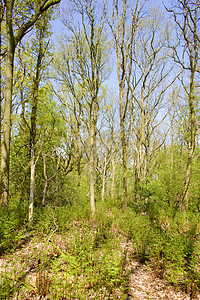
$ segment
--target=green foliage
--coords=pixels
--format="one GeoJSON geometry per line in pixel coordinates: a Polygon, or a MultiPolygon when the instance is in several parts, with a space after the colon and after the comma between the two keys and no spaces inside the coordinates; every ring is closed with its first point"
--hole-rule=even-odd
{"type": "Polygon", "coordinates": [[[10,278],[14,275],[3,276],[4,284],[4,295],[11,293],[18,293],[22,299],[25,293],[29,293],[30,298],[33,294],[42,297],[49,297],[52,299],[68,299],[68,297],[82,299],[93,297],[97,299],[110,297],[112,299],[123,299],[125,288],[127,284],[127,278],[123,275],[124,271],[124,263],[125,257],[120,247],[121,238],[113,228],[113,224],[114,218],[106,211],[99,210],[95,218],[89,219],[87,218],[84,212],[76,214],[75,210],[66,209],[64,213],[62,209],[56,209],[45,207],[41,213],[36,213],[32,228],[36,237],[34,242],[36,245],[27,256],[26,261],[26,265],[31,261],[35,261],[34,265],[34,269],[36,273],[36,279],[33,291],[32,282],[28,283],[21,274],[15,275],[15,280],[19,283],[16,290],[15,285],[10,287],[10,278]],[[40,251],[37,244],[38,236],[43,245],[40,251]],[[61,223],[65,221],[64,225],[61,223]]]}
{"type": "MultiPolygon", "coordinates": [[[[84,299],[92,296],[99,300],[100,295],[107,297],[115,297],[116,290],[120,288],[121,300],[126,290],[127,280],[125,268],[126,262],[126,251],[121,249],[121,243],[124,243],[124,236],[133,246],[133,254],[143,263],[150,264],[158,276],[167,279],[171,284],[184,287],[185,291],[195,296],[200,287],[200,274],[199,270],[200,256],[200,245],[199,241],[200,227],[199,215],[193,213],[183,214],[178,212],[173,216],[170,211],[159,210],[159,214],[155,212],[150,216],[146,213],[136,213],[131,208],[124,212],[110,205],[99,205],[96,214],[91,218],[89,209],[84,209],[84,205],[70,205],[63,207],[53,207],[47,206],[42,209],[36,209],[32,226],[29,230],[35,235],[35,244],[39,238],[44,244],[39,252],[37,245],[26,259],[26,265],[31,260],[38,262],[35,270],[36,274],[36,280],[34,292],[41,297],[49,296],[53,299],[64,299],[69,296],[84,299]]],[[[21,219],[16,212],[10,211],[4,214],[5,222],[1,224],[2,249],[10,247],[11,243],[17,239],[17,233],[21,227],[21,219]]],[[[28,283],[24,284],[21,278],[17,286],[12,283],[10,274],[17,280],[22,277],[23,271],[19,275],[4,273],[0,292],[5,295],[17,292],[21,295],[30,288],[29,294],[32,290],[28,283]]],[[[3,220],[3,215],[0,219],[3,220]]],[[[21,239],[23,234],[22,230],[21,239]]]]}
{"type": "Polygon", "coordinates": [[[8,270],[7,270],[3,273],[5,274],[1,274],[0,279],[0,298],[4,300],[11,299],[13,293],[14,285],[13,281],[10,277],[9,275],[10,275],[8,270]]]}
{"type": "MultiPolygon", "coordinates": [[[[106,248],[104,242],[101,246],[101,250],[96,248],[96,241],[95,230],[87,223],[85,224],[75,224],[70,229],[66,236],[67,244],[64,248],[64,250],[57,248],[61,253],[59,260],[55,261],[53,268],[55,276],[54,277],[56,285],[51,285],[52,292],[56,293],[57,296],[62,296],[58,293],[63,293],[63,282],[64,280],[65,293],[71,296],[75,296],[80,299],[84,299],[91,295],[96,295],[100,291],[105,289],[104,296],[110,296],[117,285],[118,286],[122,284],[123,280],[121,276],[122,272],[122,267],[119,246],[117,248],[115,240],[107,240],[106,248]],[[58,272],[62,277],[62,286],[60,286],[57,280],[58,276],[58,272]],[[60,270],[64,268],[65,272],[63,274],[60,270]]],[[[102,226],[97,224],[96,230],[98,231],[98,226],[102,226]]]]}
{"type": "Polygon", "coordinates": [[[3,210],[3,208],[0,212],[0,253],[1,253],[8,250],[10,251],[14,249],[25,236],[25,226],[27,218],[26,213],[20,207],[3,210]]]}
{"type": "MultiPolygon", "coordinates": [[[[134,167],[137,155],[137,144],[140,122],[137,113],[138,100],[133,102],[135,111],[133,120],[137,126],[133,126],[127,137],[128,183],[128,210],[122,211],[123,182],[120,135],[117,105],[117,97],[112,102],[113,92],[107,95],[107,85],[103,84],[110,72],[109,60],[112,41],[108,41],[108,35],[104,26],[104,18],[97,8],[99,20],[88,15],[94,9],[85,10],[85,2],[77,1],[74,13],[84,12],[81,19],[68,15],[68,32],[59,44],[61,49],[54,54],[47,40],[51,35],[49,23],[53,16],[53,7],[34,25],[34,31],[22,40],[16,52],[15,60],[12,120],[12,136],[10,164],[10,208],[0,211],[0,253],[12,252],[18,246],[22,246],[28,234],[33,235],[45,245],[40,253],[35,245],[33,253],[34,262],[33,267],[37,277],[34,289],[21,279],[22,271],[18,275],[6,269],[0,281],[0,298],[11,298],[15,292],[20,290],[22,299],[24,290],[29,290],[34,295],[56,299],[76,298],[80,299],[101,297],[115,299],[116,287],[121,287],[120,299],[122,299],[126,283],[125,274],[126,253],[121,250],[121,243],[131,242],[133,254],[142,263],[150,264],[158,276],[166,278],[175,286],[181,285],[193,298],[200,287],[200,244],[199,240],[200,230],[199,214],[200,210],[200,148],[197,142],[193,160],[191,181],[188,194],[189,204],[185,213],[179,212],[177,196],[183,186],[188,154],[190,125],[187,120],[189,112],[183,101],[173,107],[174,115],[171,121],[171,136],[164,137],[167,128],[162,130],[157,119],[165,108],[165,92],[164,81],[162,88],[163,106],[159,104],[150,112],[155,99],[159,100],[159,95],[145,96],[145,100],[151,100],[145,109],[146,129],[145,134],[147,141],[143,140],[141,158],[141,176],[136,193],[134,183],[134,167]],[[34,213],[32,224],[27,224],[30,177],[30,143],[31,121],[38,55],[41,44],[39,37],[42,24],[45,25],[39,87],[36,117],[35,158],[36,168],[35,172],[34,213]],[[91,151],[89,143],[93,104],[95,104],[95,126],[96,154],[94,166],[95,198],[96,211],[92,216],[89,204],[89,162],[91,151]],[[105,193],[105,201],[101,203],[103,164],[105,152],[107,163],[105,193]],[[50,62],[53,58],[57,81],[54,85],[50,80],[50,62]],[[42,207],[42,202],[45,179],[47,181],[46,200],[42,207]],[[109,199],[113,191],[113,181],[115,199],[109,199]],[[113,159],[116,167],[115,171],[111,168],[113,159]],[[56,93],[61,104],[55,97],[56,84],[58,88],[56,93]],[[88,25],[92,25],[90,33],[88,25]],[[44,168],[44,156],[46,164],[44,168]]],[[[14,32],[29,20],[41,1],[28,1],[15,0],[13,10],[15,16],[13,20],[14,32]]],[[[154,24],[151,14],[140,23],[140,38],[135,40],[134,49],[140,49],[138,61],[143,58],[142,43],[146,43],[144,49],[147,55],[153,51],[152,28],[143,26],[149,21],[159,30],[160,22],[154,24]]],[[[195,95],[196,117],[199,121],[199,96],[195,95]]],[[[161,74],[152,64],[152,71],[160,78],[161,74]]],[[[2,82],[6,68],[2,59],[2,82]]],[[[147,90],[154,81],[148,79],[147,90]]],[[[26,256],[25,265],[29,263],[30,255],[26,256]]],[[[159,63],[163,61],[164,56],[157,59],[159,63]]],[[[163,76],[167,69],[163,68],[163,76]]]]}
{"type": "Polygon", "coordinates": [[[199,234],[199,217],[194,214],[185,215],[180,212],[176,214],[174,218],[170,217],[170,213],[162,210],[157,215],[154,211],[150,218],[147,214],[136,214],[130,211],[127,211],[121,220],[120,225],[124,231],[128,234],[128,238],[132,240],[133,245],[136,254],[140,261],[148,263],[152,265],[158,276],[165,277],[174,285],[183,285],[188,293],[195,294],[200,288],[200,274],[198,266],[200,261],[199,234]]]}

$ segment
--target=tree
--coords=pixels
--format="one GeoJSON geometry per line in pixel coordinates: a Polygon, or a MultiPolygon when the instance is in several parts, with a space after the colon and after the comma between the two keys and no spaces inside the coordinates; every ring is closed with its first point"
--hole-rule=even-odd
{"type": "Polygon", "coordinates": [[[70,2],[72,6],[71,17],[67,17],[68,22],[64,21],[68,29],[69,36],[66,45],[62,44],[61,50],[62,59],[58,66],[58,72],[63,83],[63,88],[65,88],[69,99],[75,99],[74,113],[80,112],[82,129],[87,131],[89,139],[89,190],[91,211],[94,213],[95,209],[95,156],[96,143],[97,123],[99,111],[99,104],[102,85],[108,75],[106,67],[108,60],[107,56],[108,52],[108,48],[106,44],[106,36],[103,31],[105,22],[103,14],[99,13],[99,9],[97,12],[97,3],[94,1],[85,0],[83,1],[75,0],[70,2]],[[74,17],[77,12],[76,21],[74,17]]]}
{"type": "Polygon", "coordinates": [[[173,67],[170,66],[165,45],[167,41],[167,28],[165,25],[166,33],[163,29],[164,25],[162,21],[162,28],[160,25],[164,15],[157,16],[158,14],[156,10],[152,10],[152,12],[144,19],[140,23],[140,29],[136,34],[133,44],[132,50],[130,54],[130,58],[132,61],[132,67],[131,80],[128,81],[134,112],[132,118],[133,141],[135,152],[135,199],[137,203],[140,196],[141,185],[149,179],[150,165],[151,160],[163,143],[165,139],[165,135],[159,142],[156,136],[156,131],[163,122],[167,114],[163,110],[165,104],[164,101],[164,95],[175,79],[174,77],[170,82],[168,78],[171,72],[173,67]]]}
{"type": "Polygon", "coordinates": [[[122,150],[122,161],[123,183],[123,192],[122,207],[125,209],[127,206],[127,147],[128,139],[130,132],[130,124],[128,116],[129,116],[131,104],[130,97],[130,93],[129,82],[131,77],[132,69],[132,61],[131,57],[132,49],[136,31],[138,27],[142,17],[142,12],[144,5],[146,1],[141,2],[141,3],[137,0],[134,7],[126,0],[117,1],[113,0],[113,7],[112,14],[111,18],[107,18],[111,31],[113,38],[117,62],[117,73],[119,89],[119,97],[120,119],[120,138],[122,150]]]}
{"type": "MultiPolygon", "coordinates": [[[[1,136],[2,124],[1,126],[2,120],[2,68],[1,57],[0,60],[0,149],[1,147],[1,136]]],[[[3,0],[1,0],[0,3],[0,54],[2,51],[2,26],[4,14],[5,6],[3,3],[3,0]]]]}
{"type": "MultiPolygon", "coordinates": [[[[37,120],[37,110],[39,98],[39,87],[42,77],[42,73],[46,65],[43,63],[44,59],[48,47],[49,41],[45,42],[45,38],[47,34],[50,17],[49,13],[45,13],[36,25],[37,33],[37,37],[39,46],[38,49],[36,67],[35,74],[32,85],[32,89],[31,98],[32,98],[31,105],[31,122],[29,130],[30,132],[30,186],[29,209],[29,221],[33,220],[32,219],[33,213],[34,193],[35,171],[36,164],[37,160],[35,157],[36,140],[37,134],[36,136],[37,120]]],[[[47,167],[44,162],[44,168],[47,167]]],[[[46,171],[44,171],[44,175],[46,176],[46,171]]],[[[45,157],[43,154],[43,158],[45,157]]],[[[45,158],[44,161],[45,163],[45,158]]]]}
{"type": "Polygon", "coordinates": [[[51,0],[35,1],[34,3],[28,1],[25,3],[29,8],[29,14],[24,19],[22,15],[22,22],[18,28],[14,28],[13,24],[13,20],[14,16],[13,9],[18,9],[23,7],[22,3],[18,3],[13,0],[5,0],[6,20],[6,36],[7,40],[6,59],[6,69],[5,92],[5,108],[4,113],[3,136],[2,148],[1,169],[1,189],[0,206],[7,206],[9,198],[9,176],[10,154],[10,147],[11,125],[11,115],[12,101],[13,83],[13,79],[14,57],[16,48],[19,43],[25,35],[31,28],[36,22],[42,14],[46,11],[52,6],[59,3],[61,0],[51,0]],[[19,4],[16,8],[15,4],[19,4]]]}
{"type": "MultiPolygon", "coordinates": [[[[16,77],[16,84],[14,87],[14,92],[19,100],[21,107],[21,121],[19,131],[22,135],[21,142],[21,151],[23,151],[24,157],[23,163],[26,163],[31,167],[26,169],[30,170],[30,174],[25,176],[30,180],[29,189],[29,222],[31,222],[33,214],[33,208],[35,192],[35,179],[36,165],[42,152],[42,148],[45,143],[45,139],[42,128],[38,125],[42,123],[38,121],[38,114],[40,114],[40,108],[38,112],[38,105],[43,101],[42,96],[48,99],[48,94],[45,90],[44,85],[44,78],[47,79],[48,70],[47,66],[52,58],[49,49],[49,40],[51,33],[49,24],[52,17],[52,12],[50,9],[44,13],[35,25],[34,30],[32,30],[32,36],[21,42],[18,48],[17,65],[15,69],[16,77]],[[26,158],[28,158],[28,163],[26,158]]],[[[27,180],[24,180],[24,184],[27,185],[27,180]]],[[[24,194],[24,188],[22,187],[22,194],[24,194]]],[[[51,124],[51,117],[48,122],[51,124]]],[[[26,174],[27,172],[22,172],[26,174]]]]}
{"type": "Polygon", "coordinates": [[[176,27],[177,37],[178,43],[174,45],[170,45],[170,47],[173,51],[173,57],[176,64],[179,65],[182,71],[182,75],[180,78],[183,88],[187,98],[189,114],[189,120],[188,118],[189,128],[189,143],[188,152],[187,163],[183,185],[178,195],[177,200],[180,210],[184,211],[187,209],[189,202],[189,198],[188,191],[191,179],[191,170],[193,158],[195,150],[195,143],[197,131],[197,125],[195,109],[195,98],[197,83],[197,76],[199,73],[199,51],[200,41],[199,36],[200,22],[199,15],[200,11],[199,0],[176,0],[174,7],[171,9],[167,9],[173,16],[176,27]]]}
{"type": "Polygon", "coordinates": [[[111,172],[111,180],[110,193],[113,201],[115,197],[115,171],[116,157],[120,155],[118,154],[119,150],[119,136],[118,134],[119,130],[118,126],[120,125],[116,122],[117,116],[117,98],[115,95],[113,98],[113,91],[108,92],[110,93],[106,93],[104,102],[101,107],[101,127],[99,131],[98,147],[97,148],[98,162],[99,172],[101,177],[102,183],[101,198],[104,202],[106,187],[106,179],[109,180],[109,176],[111,172]]]}

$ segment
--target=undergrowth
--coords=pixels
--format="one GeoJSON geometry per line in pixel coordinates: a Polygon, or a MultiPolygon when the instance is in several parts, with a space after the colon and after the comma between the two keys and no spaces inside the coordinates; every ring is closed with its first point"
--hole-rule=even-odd
{"type": "Polygon", "coordinates": [[[20,218],[15,218],[15,212],[8,212],[3,223],[3,215],[0,216],[1,228],[1,241],[0,245],[2,253],[10,249],[10,261],[1,269],[0,290],[0,299],[21,299],[38,297],[49,299],[125,299],[128,283],[128,273],[126,266],[127,252],[120,246],[127,241],[133,245],[132,255],[142,262],[150,265],[159,277],[165,278],[176,287],[184,289],[194,299],[200,290],[200,244],[199,240],[200,230],[199,216],[191,212],[186,215],[179,213],[173,215],[164,211],[152,215],[147,212],[137,213],[130,209],[123,212],[117,207],[103,206],[99,206],[95,215],[91,216],[88,209],[67,207],[47,207],[36,213],[29,233],[33,235],[31,248],[28,253],[19,252],[18,260],[13,252],[12,242],[15,241],[15,248],[19,245],[19,241],[24,239],[24,229],[20,224],[20,218]]]}
{"type": "Polygon", "coordinates": [[[125,290],[127,287],[127,276],[124,276],[125,271],[124,266],[125,255],[120,246],[122,237],[113,229],[113,217],[108,215],[107,213],[103,216],[101,211],[91,218],[86,213],[85,217],[80,218],[80,215],[75,213],[73,219],[71,216],[73,212],[63,208],[61,215],[59,209],[55,208],[48,208],[35,217],[31,230],[34,234],[33,244],[31,250],[31,259],[30,252],[23,255],[23,261],[15,259],[6,266],[5,271],[1,278],[1,297],[9,300],[12,293],[12,299],[23,299],[28,296],[31,300],[38,296],[42,298],[55,299],[125,299],[125,290]],[[31,270],[26,274],[26,268],[31,270]],[[18,270],[16,275],[13,270],[18,270]],[[9,274],[6,270],[10,269],[9,274]]]}
{"type": "Polygon", "coordinates": [[[14,250],[25,237],[26,225],[27,218],[25,213],[20,207],[16,207],[16,208],[7,209],[7,210],[4,209],[0,210],[0,255],[7,251],[11,252],[10,251],[14,250]]]}
{"type": "Polygon", "coordinates": [[[176,214],[175,218],[170,218],[164,211],[159,214],[159,218],[151,218],[147,213],[137,214],[132,211],[127,211],[119,221],[119,225],[132,241],[135,253],[137,257],[141,262],[146,263],[152,266],[158,277],[165,278],[176,287],[180,287],[191,296],[191,299],[195,298],[200,289],[200,239],[200,221],[198,216],[191,213],[187,215],[179,213],[176,214]]]}

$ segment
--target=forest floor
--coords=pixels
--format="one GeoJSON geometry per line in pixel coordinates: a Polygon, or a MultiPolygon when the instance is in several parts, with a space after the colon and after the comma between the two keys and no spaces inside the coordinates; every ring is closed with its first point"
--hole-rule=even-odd
{"type": "MultiPolygon", "coordinates": [[[[187,300],[192,299],[191,297],[179,289],[175,288],[171,285],[169,283],[166,279],[160,278],[156,273],[151,266],[145,263],[141,263],[138,259],[134,258],[132,246],[132,243],[129,243],[128,247],[127,260],[127,269],[129,269],[129,278],[128,282],[129,282],[127,291],[129,296],[125,299],[128,300],[170,300],[187,300]]],[[[196,299],[200,299],[200,295],[197,295],[196,299]]]]}
{"type": "MultiPolygon", "coordinates": [[[[182,292],[177,290],[172,286],[165,280],[159,278],[151,268],[144,264],[139,263],[137,260],[132,260],[130,263],[130,268],[131,270],[129,280],[129,287],[127,300],[145,300],[149,299],[156,300],[162,299],[169,300],[187,300],[192,299],[188,295],[182,292]]],[[[200,299],[198,295],[196,299],[200,299]]]]}
{"type": "MultiPolygon", "coordinates": [[[[131,241],[127,242],[123,237],[120,241],[120,248],[122,253],[126,253],[126,259],[124,267],[127,278],[126,297],[119,287],[115,289],[115,293],[109,296],[105,296],[104,294],[91,294],[91,296],[84,296],[84,291],[82,291],[82,296],[71,296],[67,295],[60,297],[52,297],[48,295],[49,288],[48,284],[49,280],[49,276],[45,272],[45,268],[41,274],[41,269],[38,268],[41,262],[41,258],[44,252],[47,253],[48,259],[52,261],[60,257],[59,249],[64,252],[65,244],[61,235],[56,233],[45,240],[27,236],[23,241],[23,243],[16,248],[12,254],[5,254],[0,257],[0,273],[2,278],[2,273],[9,283],[10,279],[9,287],[12,287],[12,292],[5,294],[8,296],[0,298],[1,299],[64,299],[108,299],[145,300],[149,299],[156,300],[166,299],[170,300],[183,299],[192,299],[189,295],[177,289],[171,285],[164,279],[159,278],[151,266],[140,262],[134,255],[131,241]],[[21,291],[19,292],[18,286],[22,287],[21,291]]],[[[64,266],[63,270],[59,270],[58,275],[61,279],[63,277],[59,275],[59,272],[64,272],[64,266]]],[[[71,278],[71,283],[73,286],[73,275],[71,278]]],[[[197,295],[195,299],[200,299],[200,295],[197,295]]],[[[87,282],[88,286],[87,289],[91,288],[87,282]]],[[[80,274],[79,280],[82,278],[80,274]]],[[[48,265],[47,259],[46,264],[48,265]]]]}

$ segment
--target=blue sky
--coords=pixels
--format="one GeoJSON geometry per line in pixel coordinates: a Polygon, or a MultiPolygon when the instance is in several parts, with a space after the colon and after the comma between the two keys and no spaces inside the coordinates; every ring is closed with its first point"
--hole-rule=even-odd
{"type": "MultiPolygon", "coordinates": [[[[165,0],[148,0],[146,4],[146,8],[147,6],[149,10],[150,9],[153,7],[156,7],[164,11],[164,4],[167,5],[173,4],[173,1],[165,0]]],[[[64,28],[64,27],[61,21],[58,16],[58,18],[52,22],[53,30],[53,38],[56,39],[56,36],[60,35],[62,32],[64,28]]],[[[59,6],[59,11],[60,9],[61,13],[64,7],[67,2],[67,0],[61,0],[61,2],[59,6]]],[[[112,1],[113,0],[108,0],[108,2],[112,1]]]]}
{"type": "MultiPolygon", "coordinates": [[[[56,47],[57,48],[59,44],[57,42],[60,37],[66,32],[66,29],[59,17],[59,16],[53,21],[52,22],[52,28],[53,34],[52,39],[56,47]]],[[[117,92],[118,90],[117,74],[116,71],[114,64],[114,57],[112,62],[111,65],[113,69],[113,71],[110,77],[107,81],[106,84],[113,90],[117,92]]],[[[154,7],[158,8],[158,10],[165,11],[163,3],[170,5],[170,2],[172,1],[162,0],[148,0],[146,6],[148,10],[150,10],[154,7]]],[[[67,0],[61,0],[61,2],[59,6],[61,13],[64,11],[64,7],[66,6],[67,0]]],[[[109,3],[111,3],[112,0],[107,0],[110,1],[109,3]]]]}

